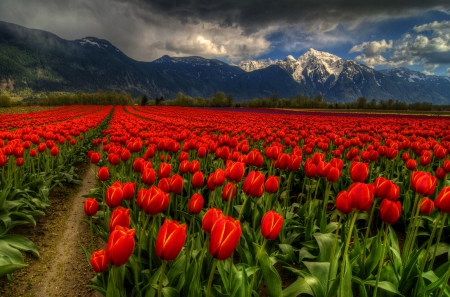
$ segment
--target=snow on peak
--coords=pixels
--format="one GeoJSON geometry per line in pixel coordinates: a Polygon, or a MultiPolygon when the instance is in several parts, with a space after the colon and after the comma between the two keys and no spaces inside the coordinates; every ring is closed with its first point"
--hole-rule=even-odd
{"type": "Polygon", "coordinates": [[[85,37],[87,38],[82,38],[79,42],[82,46],[87,45],[85,44],[96,46],[101,49],[105,49],[110,45],[106,44],[102,44],[91,38],[85,37]]]}
{"type": "Polygon", "coordinates": [[[271,60],[270,58],[268,59],[254,60],[250,60],[242,61],[238,66],[242,69],[248,72],[254,71],[260,69],[266,68],[277,63],[279,61],[277,60],[271,60]]]}
{"type": "Polygon", "coordinates": [[[287,61],[295,61],[295,58],[291,55],[287,55],[289,56],[286,56],[284,60],[287,61]]]}

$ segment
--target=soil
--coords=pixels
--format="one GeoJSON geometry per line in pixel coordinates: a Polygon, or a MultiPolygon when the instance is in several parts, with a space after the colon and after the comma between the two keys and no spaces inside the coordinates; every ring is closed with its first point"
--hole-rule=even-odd
{"type": "MultiPolygon", "coordinates": [[[[13,274],[13,282],[4,277],[0,277],[0,297],[49,297],[54,296],[77,297],[98,297],[102,295],[86,286],[91,284],[91,279],[95,275],[80,245],[90,248],[89,226],[82,220],[86,219],[83,208],[84,199],[83,195],[88,193],[91,188],[95,187],[95,176],[89,165],[84,164],[79,167],[79,175],[83,182],[81,186],[68,185],[64,188],[55,188],[51,193],[49,198],[51,204],[45,216],[36,218],[37,226],[27,225],[14,229],[12,233],[24,235],[35,243],[41,257],[38,259],[30,254],[24,253],[25,263],[30,266],[17,271],[13,274]]],[[[96,238],[97,247],[101,247],[102,243],[96,238]]]]}

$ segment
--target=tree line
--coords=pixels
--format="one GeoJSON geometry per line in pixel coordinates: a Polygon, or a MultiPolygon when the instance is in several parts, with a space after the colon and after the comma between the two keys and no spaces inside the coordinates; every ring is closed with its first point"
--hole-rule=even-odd
{"type": "MultiPolygon", "coordinates": [[[[239,102],[235,102],[232,94],[226,94],[223,92],[216,92],[210,98],[196,97],[191,97],[179,91],[175,99],[165,100],[163,96],[153,99],[148,99],[146,95],[134,99],[132,95],[123,91],[119,93],[115,91],[103,91],[101,89],[94,93],[85,93],[81,91],[74,93],[51,93],[41,97],[34,97],[24,100],[21,104],[34,105],[81,105],[85,104],[102,105],[132,105],[136,104],[143,105],[167,105],[193,107],[241,107],[264,108],[299,108],[346,109],[392,110],[416,110],[420,111],[443,110],[450,110],[450,106],[433,106],[432,103],[422,102],[408,103],[392,99],[382,100],[371,99],[370,101],[363,97],[358,98],[356,101],[350,102],[335,103],[326,101],[320,93],[313,97],[302,95],[298,95],[291,98],[279,98],[277,94],[272,94],[268,97],[260,98],[255,97],[251,100],[239,102]]],[[[0,97],[0,107],[6,107],[14,104],[9,96],[2,94],[0,97]]]]}

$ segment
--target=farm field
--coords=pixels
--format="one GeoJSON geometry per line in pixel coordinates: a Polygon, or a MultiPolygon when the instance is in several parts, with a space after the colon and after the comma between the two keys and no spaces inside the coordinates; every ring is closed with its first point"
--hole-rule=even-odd
{"type": "Polygon", "coordinates": [[[72,106],[48,108],[33,107],[0,110],[0,296],[164,296],[450,296],[450,244],[448,214],[450,210],[450,187],[447,179],[450,171],[450,118],[441,115],[423,115],[257,109],[228,109],[139,106],[72,106]]]}

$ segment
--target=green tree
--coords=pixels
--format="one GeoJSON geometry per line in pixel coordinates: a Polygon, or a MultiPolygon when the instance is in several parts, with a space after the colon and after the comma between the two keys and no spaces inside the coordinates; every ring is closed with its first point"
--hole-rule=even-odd
{"type": "Polygon", "coordinates": [[[163,101],[164,101],[164,97],[162,96],[160,97],[155,99],[155,104],[158,105],[163,101]]]}
{"type": "Polygon", "coordinates": [[[227,100],[228,106],[231,106],[229,107],[233,106],[233,96],[230,92],[227,96],[227,100]]]}
{"type": "Polygon", "coordinates": [[[141,100],[141,105],[144,106],[147,104],[148,100],[147,96],[145,95],[144,95],[141,100]]]}
{"type": "Polygon", "coordinates": [[[10,97],[6,95],[0,95],[0,107],[7,107],[11,106],[12,102],[10,97]]]}

